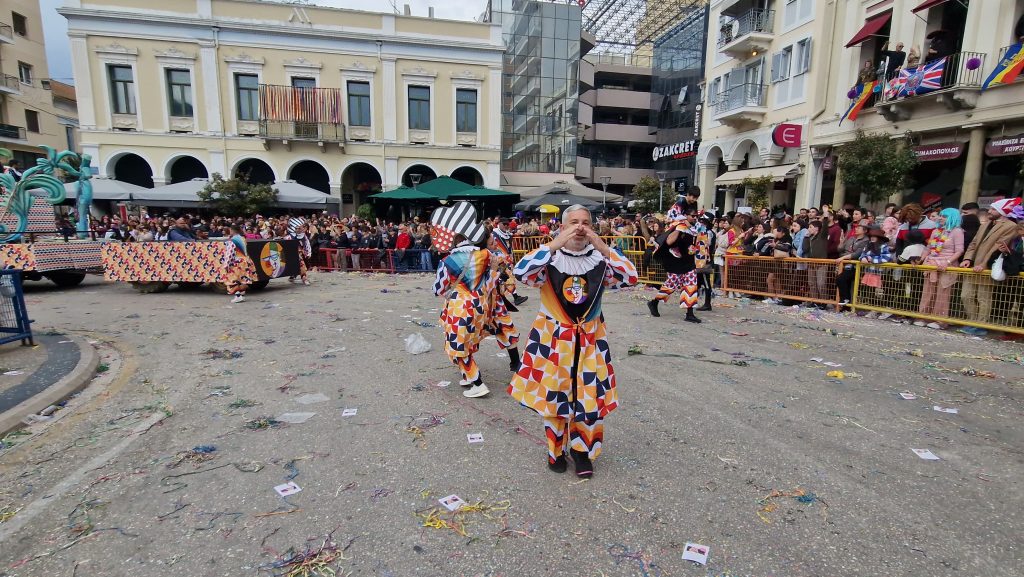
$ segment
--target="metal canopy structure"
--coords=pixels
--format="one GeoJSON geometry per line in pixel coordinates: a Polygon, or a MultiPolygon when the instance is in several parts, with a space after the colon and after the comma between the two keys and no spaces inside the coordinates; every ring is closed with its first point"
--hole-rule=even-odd
{"type": "Polygon", "coordinates": [[[694,10],[707,5],[709,0],[589,0],[583,7],[583,17],[582,28],[596,38],[595,53],[634,53],[646,46],[648,51],[655,41],[675,26],[694,10]]]}

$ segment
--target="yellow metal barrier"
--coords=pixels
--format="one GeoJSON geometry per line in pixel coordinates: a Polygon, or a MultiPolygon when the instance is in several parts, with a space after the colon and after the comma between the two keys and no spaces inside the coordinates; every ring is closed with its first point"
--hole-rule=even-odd
{"type": "Polygon", "coordinates": [[[836,305],[839,301],[836,286],[836,278],[839,271],[836,261],[825,259],[778,258],[735,255],[726,255],[721,290],[797,301],[836,305]]]}
{"type": "Polygon", "coordinates": [[[1019,275],[997,283],[988,270],[976,274],[972,269],[948,268],[941,273],[935,267],[891,264],[877,265],[857,263],[857,274],[851,306],[855,309],[861,309],[908,317],[925,322],[959,325],[1024,334],[1024,275],[1019,275]]]}
{"type": "Polygon", "coordinates": [[[847,261],[841,263],[826,259],[801,259],[727,255],[723,273],[722,290],[793,301],[839,305],[838,276],[844,266],[852,264],[854,274],[850,278],[851,297],[850,309],[885,313],[941,325],[961,325],[1020,334],[1024,334],[1024,274],[999,282],[993,281],[989,270],[977,274],[971,269],[949,268],[941,272],[932,266],[899,265],[891,263],[879,265],[847,261]]]}
{"type": "MultiPolygon", "coordinates": [[[[619,250],[637,267],[639,281],[646,284],[659,285],[663,283],[666,277],[663,267],[653,256],[653,249],[642,236],[603,236],[602,239],[611,247],[619,250]]],[[[530,252],[537,249],[544,242],[548,241],[551,237],[532,236],[528,237],[516,236],[512,238],[512,246],[513,256],[517,261],[530,252]]]]}

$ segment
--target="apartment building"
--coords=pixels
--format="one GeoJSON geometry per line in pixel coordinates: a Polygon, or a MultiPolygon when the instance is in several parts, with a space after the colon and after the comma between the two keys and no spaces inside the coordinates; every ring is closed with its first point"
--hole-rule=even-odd
{"type": "Polygon", "coordinates": [[[500,186],[502,36],[498,25],[250,0],[182,0],[158,4],[144,0],[69,0],[60,12],[68,19],[76,85],[80,96],[83,151],[92,155],[100,175],[151,187],[217,174],[245,174],[255,181],[276,182],[290,179],[341,198],[346,215],[377,190],[448,174],[471,183],[500,186]]]}
{"type": "Polygon", "coordinates": [[[652,98],[652,59],[650,55],[602,53],[586,55],[580,65],[580,89],[579,120],[582,136],[578,152],[575,176],[581,183],[619,195],[627,195],[639,179],[645,176],[655,177],[652,155],[656,140],[655,131],[649,130],[652,98]]]}
{"type": "Polygon", "coordinates": [[[703,205],[731,210],[744,204],[741,185],[744,179],[768,176],[776,183],[770,200],[772,205],[807,206],[820,184],[807,169],[812,163],[808,142],[809,127],[818,101],[825,58],[820,55],[832,47],[821,41],[835,3],[821,0],[711,0],[709,7],[708,46],[705,66],[707,78],[704,93],[702,139],[697,157],[703,205]]]}
{"type": "Polygon", "coordinates": [[[77,115],[74,88],[66,84],[51,80],[46,57],[41,14],[38,0],[5,0],[0,8],[0,147],[9,149],[24,167],[35,165],[34,159],[43,154],[41,146],[46,145],[59,150],[76,148],[77,115]]]}
{"type": "MultiPolygon", "coordinates": [[[[836,171],[835,153],[860,130],[908,140],[922,162],[913,174],[910,188],[891,199],[895,202],[916,201],[930,207],[952,207],[980,199],[983,204],[1001,197],[1020,194],[1022,157],[1024,148],[1024,82],[994,83],[983,91],[986,80],[1000,70],[1014,65],[1023,55],[1014,56],[1024,35],[1024,1],[871,0],[846,2],[831,18],[836,30],[829,48],[832,57],[823,64],[831,69],[821,116],[813,120],[812,154],[816,173],[826,178],[836,171]],[[855,120],[841,121],[865,65],[877,71],[872,79],[880,86],[855,120]],[[886,56],[893,63],[901,58],[884,52],[886,42],[893,51],[899,43],[907,57],[902,66],[885,71],[886,56]]],[[[861,201],[843,187],[840,174],[831,200],[836,204],[861,201]]],[[[830,200],[826,189],[821,199],[830,200]]]]}

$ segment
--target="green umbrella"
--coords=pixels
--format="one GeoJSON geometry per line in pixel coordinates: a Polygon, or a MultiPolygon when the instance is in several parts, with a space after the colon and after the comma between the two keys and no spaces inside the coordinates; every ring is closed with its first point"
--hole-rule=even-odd
{"type": "Polygon", "coordinates": [[[438,196],[416,189],[411,188],[404,186],[400,186],[391,190],[371,195],[367,198],[378,200],[402,200],[411,201],[416,200],[435,201],[440,200],[438,196]]]}
{"type": "Polygon", "coordinates": [[[437,178],[421,183],[415,189],[430,194],[437,198],[446,198],[452,194],[472,188],[472,185],[463,182],[452,178],[448,176],[442,176],[437,178]]]}
{"type": "Polygon", "coordinates": [[[479,198],[498,199],[502,198],[510,200],[518,200],[520,196],[518,193],[513,193],[501,190],[487,188],[482,186],[476,186],[460,191],[455,192],[448,194],[446,198],[451,199],[460,199],[479,198]]]}

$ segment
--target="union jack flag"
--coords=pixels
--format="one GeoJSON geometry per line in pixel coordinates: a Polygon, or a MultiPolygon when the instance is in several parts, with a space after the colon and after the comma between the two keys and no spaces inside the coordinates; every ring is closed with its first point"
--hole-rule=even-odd
{"type": "Polygon", "coordinates": [[[894,79],[894,85],[897,89],[896,97],[902,97],[915,96],[941,89],[947,58],[943,58],[938,60],[924,64],[914,68],[901,70],[898,79],[894,79]]]}

